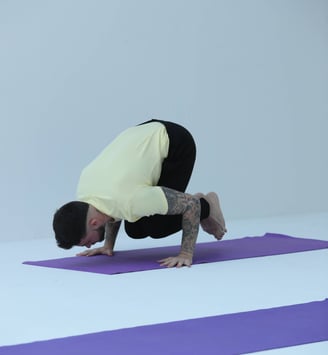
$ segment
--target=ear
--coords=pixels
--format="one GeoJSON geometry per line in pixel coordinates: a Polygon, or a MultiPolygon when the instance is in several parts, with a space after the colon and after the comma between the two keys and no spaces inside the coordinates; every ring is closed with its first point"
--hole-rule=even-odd
{"type": "Polygon", "coordinates": [[[89,223],[88,223],[90,227],[96,229],[98,228],[100,224],[97,218],[94,217],[89,219],[89,223]]]}

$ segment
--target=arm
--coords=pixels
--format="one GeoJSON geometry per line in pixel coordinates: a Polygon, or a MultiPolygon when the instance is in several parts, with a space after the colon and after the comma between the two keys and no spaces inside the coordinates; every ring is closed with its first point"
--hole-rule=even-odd
{"type": "Polygon", "coordinates": [[[121,223],[121,221],[118,221],[113,223],[107,222],[105,228],[105,240],[104,247],[105,247],[113,252],[114,247],[117,236],[121,223]]]}
{"type": "Polygon", "coordinates": [[[113,223],[107,222],[105,226],[105,241],[104,246],[97,248],[86,250],[76,255],[81,256],[88,256],[99,255],[99,254],[111,256],[113,255],[113,251],[116,239],[121,224],[121,220],[113,223]]]}
{"type": "Polygon", "coordinates": [[[182,239],[180,252],[178,256],[174,257],[170,257],[160,260],[161,265],[169,267],[175,266],[180,267],[184,265],[191,266],[193,254],[198,233],[200,220],[200,203],[199,199],[195,198],[191,195],[173,190],[168,188],[162,187],[162,189],[166,197],[168,204],[168,210],[167,214],[173,215],[178,214],[182,214],[182,239]]]}

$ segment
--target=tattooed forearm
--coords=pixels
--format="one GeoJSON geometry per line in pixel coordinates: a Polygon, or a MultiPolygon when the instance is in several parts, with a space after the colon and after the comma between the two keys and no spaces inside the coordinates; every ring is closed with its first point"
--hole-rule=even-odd
{"type": "Polygon", "coordinates": [[[106,245],[113,249],[115,244],[116,239],[121,223],[121,221],[119,221],[112,223],[108,222],[106,225],[105,231],[106,235],[105,240],[106,245]]]}
{"type": "Polygon", "coordinates": [[[200,216],[200,201],[191,195],[176,191],[168,188],[162,187],[162,189],[166,197],[168,204],[168,214],[182,214],[182,235],[181,254],[185,254],[192,255],[194,250],[199,228],[200,216]]]}

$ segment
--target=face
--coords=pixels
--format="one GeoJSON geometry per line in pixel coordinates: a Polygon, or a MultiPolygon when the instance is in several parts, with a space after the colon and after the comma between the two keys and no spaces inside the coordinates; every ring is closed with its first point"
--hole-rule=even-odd
{"type": "Polygon", "coordinates": [[[105,228],[104,226],[100,226],[99,228],[92,230],[87,231],[86,235],[84,236],[78,245],[79,246],[83,246],[89,248],[96,243],[99,242],[103,241],[105,237],[105,228]]]}

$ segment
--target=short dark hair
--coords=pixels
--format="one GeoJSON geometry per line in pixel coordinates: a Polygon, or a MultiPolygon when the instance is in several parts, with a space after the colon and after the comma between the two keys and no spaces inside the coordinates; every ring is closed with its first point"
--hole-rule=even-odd
{"type": "Polygon", "coordinates": [[[83,202],[75,201],[71,201],[60,208],[55,212],[53,220],[53,228],[58,246],[64,249],[71,249],[74,245],[78,245],[84,236],[86,232],[86,220],[89,204],[83,202]]]}

